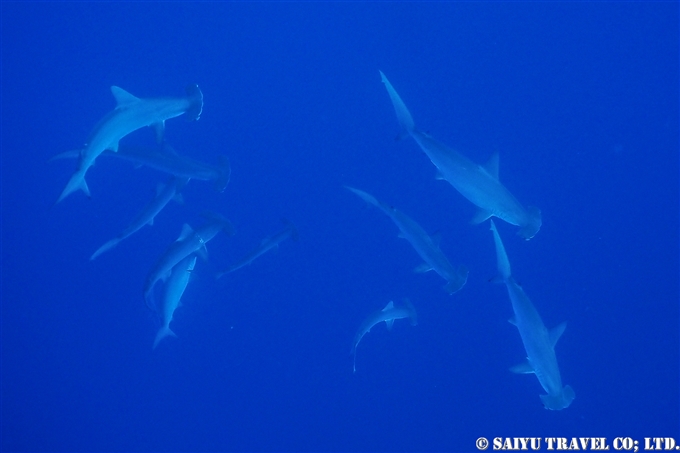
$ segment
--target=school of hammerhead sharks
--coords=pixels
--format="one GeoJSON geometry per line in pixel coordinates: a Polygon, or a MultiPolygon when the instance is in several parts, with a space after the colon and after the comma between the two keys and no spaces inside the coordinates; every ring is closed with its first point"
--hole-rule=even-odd
{"type": "MultiPolygon", "coordinates": [[[[510,321],[519,331],[526,353],[526,361],[512,368],[515,373],[534,373],[547,394],[539,395],[546,410],[560,410],[568,407],[576,396],[569,385],[563,386],[554,348],[565,328],[566,322],[548,331],[534,306],[521,287],[513,278],[510,265],[503,243],[491,218],[496,217],[520,228],[517,234],[528,241],[539,231],[542,223],[540,210],[534,207],[524,207],[498,179],[498,154],[494,155],[486,165],[479,165],[417,128],[408,109],[384,74],[379,72],[392,103],[404,137],[411,136],[438,170],[438,178],[446,181],[479,209],[472,222],[478,224],[489,220],[496,250],[498,274],[494,281],[505,284],[515,314],[510,321]]],[[[170,175],[169,180],[159,186],[156,195],[120,234],[104,244],[90,256],[92,261],[146,225],[153,225],[154,218],[172,199],[180,200],[183,187],[192,179],[211,182],[216,190],[223,191],[229,182],[231,171],[229,160],[223,155],[215,166],[178,154],[164,139],[165,120],[184,115],[188,120],[199,120],[203,106],[203,95],[197,85],[189,85],[185,97],[141,99],[116,86],[110,88],[117,104],[94,128],[84,148],[60,154],[57,158],[78,158],[77,168],[56,202],[79,190],[91,196],[84,176],[100,154],[117,157],[170,175]],[[147,126],[155,130],[158,147],[144,148],[119,145],[119,141],[130,133],[147,126]]],[[[217,213],[205,212],[206,223],[195,230],[185,223],[177,240],[169,245],[150,270],[144,283],[143,294],[146,303],[159,319],[161,324],[153,344],[154,350],[165,337],[175,336],[170,325],[199,256],[207,260],[206,244],[221,231],[233,236],[234,228],[227,219],[217,213]]],[[[428,235],[419,224],[402,212],[361,190],[346,186],[348,190],[385,213],[398,227],[400,236],[410,243],[424,262],[416,268],[416,272],[434,271],[446,280],[445,291],[452,294],[460,290],[467,281],[468,269],[463,266],[454,267],[440,249],[438,237],[428,235]]],[[[416,311],[408,298],[397,304],[391,301],[382,309],[367,317],[355,335],[352,347],[353,368],[356,373],[356,349],[363,336],[383,321],[390,330],[395,320],[408,318],[413,326],[417,323],[416,311]]],[[[217,275],[218,277],[247,265],[288,238],[297,239],[297,230],[292,223],[284,220],[285,226],[281,231],[265,239],[247,255],[217,275]]]]}

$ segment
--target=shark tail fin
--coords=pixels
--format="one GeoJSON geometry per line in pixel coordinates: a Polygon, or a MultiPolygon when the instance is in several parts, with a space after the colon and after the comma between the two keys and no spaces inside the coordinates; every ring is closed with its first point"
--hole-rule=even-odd
{"type": "Polygon", "coordinates": [[[412,133],[415,129],[415,125],[412,116],[399,95],[384,74],[380,70],[381,79],[384,84],[392,102],[398,121],[402,129],[402,132],[398,138],[402,138],[412,133]]]}
{"type": "Polygon", "coordinates": [[[229,159],[225,156],[219,156],[219,176],[214,182],[213,186],[215,190],[221,193],[225,190],[230,180],[231,168],[229,159]]]}
{"type": "Polygon", "coordinates": [[[186,87],[186,93],[189,98],[190,104],[189,108],[186,111],[186,116],[189,121],[195,121],[199,119],[202,112],[203,104],[203,94],[197,84],[192,84],[186,87]]]}
{"type": "Polygon", "coordinates": [[[153,348],[154,350],[160,342],[160,341],[169,336],[175,337],[176,338],[177,336],[169,327],[168,325],[163,325],[159,330],[154,341],[153,348]]]}
{"type": "Polygon", "coordinates": [[[115,238],[107,242],[94,252],[90,258],[90,260],[93,260],[103,253],[113,248],[120,242],[120,238],[115,238]]]}

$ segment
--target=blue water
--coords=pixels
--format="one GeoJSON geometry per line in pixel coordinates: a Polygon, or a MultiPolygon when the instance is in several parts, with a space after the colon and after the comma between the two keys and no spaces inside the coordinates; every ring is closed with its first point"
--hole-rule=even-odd
{"type": "MultiPolygon", "coordinates": [[[[678,3],[612,2],[584,3],[20,3],[2,2],[2,450],[218,451],[470,451],[479,436],[565,436],[631,437],[680,436],[679,395],[678,3]],[[556,352],[564,381],[577,395],[571,407],[557,412],[543,409],[537,378],[507,371],[526,356],[516,328],[506,322],[513,312],[504,286],[488,282],[496,273],[493,240],[487,224],[470,225],[476,208],[445,182],[434,180],[435,168],[412,139],[394,140],[400,129],[378,71],[385,72],[421,128],[480,164],[500,153],[500,179],[524,205],[538,206],[543,212],[543,229],[528,243],[515,235],[516,227],[497,221],[515,274],[549,328],[569,321],[556,352]],[[181,96],[187,84],[198,83],[206,101],[200,121],[167,120],[166,139],[181,153],[214,164],[222,153],[230,158],[233,178],[223,194],[197,180],[184,189],[185,204],[171,204],[148,226],[92,262],[88,256],[121,231],[153,195],[162,173],[103,156],[87,174],[91,200],[78,192],[53,205],[76,166],[72,161],[47,162],[52,155],[81,147],[98,120],[115,107],[108,87],[115,84],[140,97],[181,96]],[[149,269],[186,223],[198,227],[206,209],[230,218],[237,235],[219,235],[208,244],[209,261],[199,260],[171,327],[178,335],[151,349],[159,322],[143,303],[142,288],[149,269]],[[343,188],[356,186],[410,215],[430,233],[441,233],[441,247],[454,265],[464,264],[471,270],[466,287],[449,297],[439,276],[412,272],[421,260],[387,217],[343,188]],[[418,326],[398,320],[390,333],[380,324],[361,340],[354,375],[350,350],[355,331],[367,315],[407,296],[418,309],[418,326]],[[213,276],[281,228],[281,217],[296,224],[300,237],[217,281],[213,276]]],[[[153,144],[153,132],[144,128],[122,139],[125,144],[153,144]]]]}

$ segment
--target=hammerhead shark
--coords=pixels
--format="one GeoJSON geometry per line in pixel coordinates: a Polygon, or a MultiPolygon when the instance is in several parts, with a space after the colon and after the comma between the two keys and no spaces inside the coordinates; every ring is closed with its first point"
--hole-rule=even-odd
{"type": "Polygon", "coordinates": [[[417,315],[414,307],[408,299],[404,299],[404,306],[395,307],[392,300],[382,310],[375,312],[365,319],[356,333],[351,351],[353,358],[353,372],[356,373],[356,349],[363,336],[370,331],[373,327],[381,322],[385,322],[388,330],[391,330],[393,324],[396,319],[401,319],[408,318],[413,326],[417,325],[417,315]]]}
{"type": "Polygon", "coordinates": [[[234,234],[234,230],[232,225],[228,220],[217,214],[209,213],[205,213],[204,216],[208,217],[208,222],[195,230],[192,229],[188,224],[184,224],[181,233],[177,240],[169,246],[150,271],[145,282],[144,289],[144,297],[148,307],[156,312],[157,308],[153,299],[153,290],[156,283],[160,280],[165,281],[170,275],[172,270],[178,263],[191,254],[197,254],[207,260],[207,253],[206,244],[221,231],[225,231],[230,236],[234,234]]]}
{"type": "Polygon", "coordinates": [[[252,263],[256,259],[268,251],[277,248],[281,242],[289,238],[297,241],[298,233],[296,228],[292,223],[287,220],[283,219],[285,226],[281,231],[271,236],[264,238],[257,247],[252,250],[240,260],[223,271],[220,271],[215,278],[219,278],[223,275],[234,271],[252,263]]]}
{"type": "Polygon", "coordinates": [[[478,224],[493,216],[520,227],[518,234],[526,240],[531,239],[539,230],[542,224],[540,209],[533,207],[524,208],[498,179],[498,154],[494,155],[486,166],[477,165],[466,157],[417,128],[409,111],[400,97],[384,74],[379,72],[390,97],[404,135],[411,135],[438,170],[437,179],[442,179],[447,181],[466,198],[479,208],[472,222],[478,224]]]}
{"type": "Polygon", "coordinates": [[[518,328],[527,356],[527,361],[512,368],[511,371],[518,373],[534,373],[547,394],[540,396],[545,408],[552,410],[560,410],[568,407],[576,396],[569,384],[563,387],[555,353],[554,347],[567,326],[565,322],[550,331],[547,330],[539,314],[521,287],[512,277],[510,265],[504,246],[494,224],[491,219],[491,229],[493,233],[497,256],[497,264],[499,275],[497,281],[505,283],[512,304],[514,315],[510,322],[518,328]]]}
{"type": "Polygon", "coordinates": [[[117,236],[107,242],[94,252],[90,259],[93,260],[103,253],[115,247],[118,243],[130,236],[146,225],[153,225],[155,217],[167,204],[172,199],[182,203],[182,199],[180,191],[187,183],[189,179],[172,177],[166,185],[160,184],[157,189],[156,197],[148,203],[145,207],[129,225],[117,236]]]}
{"type": "Polygon", "coordinates": [[[189,255],[172,268],[170,276],[166,282],[164,288],[164,294],[160,314],[162,325],[157,334],[152,348],[155,349],[160,341],[168,336],[176,336],[174,332],[170,329],[169,325],[173,318],[174,312],[181,304],[181,298],[187,286],[191,273],[194,269],[197,258],[196,255],[189,255]]]}
{"type": "Polygon", "coordinates": [[[448,282],[443,288],[451,295],[461,289],[467,281],[468,270],[465,266],[453,267],[439,247],[437,239],[429,236],[421,226],[405,214],[393,207],[379,201],[366,192],[345,185],[345,187],[370,204],[378,208],[390,217],[400,230],[399,236],[409,241],[420,256],[425,262],[416,268],[416,272],[425,272],[433,270],[448,282]]]}
{"type": "Polygon", "coordinates": [[[116,86],[111,86],[111,91],[117,103],[116,108],[108,114],[95,126],[85,147],[81,150],[77,169],[62,192],[57,203],[76,190],[82,190],[89,198],[90,192],[85,180],[86,173],[100,154],[106,150],[117,151],[119,142],[122,138],[138,129],[147,126],[151,126],[155,129],[158,142],[162,142],[164,130],[165,120],[186,114],[189,120],[198,120],[202,111],[203,101],[203,95],[197,85],[190,85],[186,90],[187,96],[180,98],[167,98],[141,99],[116,86]]]}

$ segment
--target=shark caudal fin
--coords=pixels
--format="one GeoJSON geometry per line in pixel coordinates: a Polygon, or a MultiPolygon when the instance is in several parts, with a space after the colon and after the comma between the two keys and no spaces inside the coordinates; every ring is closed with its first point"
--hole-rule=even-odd
{"type": "Polygon", "coordinates": [[[542,401],[545,408],[549,410],[559,410],[564,409],[570,406],[575,397],[575,394],[572,388],[568,385],[566,385],[559,394],[553,395],[549,394],[543,395],[539,395],[542,401]]]}
{"type": "Polygon", "coordinates": [[[224,191],[230,180],[231,170],[230,163],[229,159],[225,156],[219,156],[219,166],[218,164],[219,172],[219,177],[215,180],[213,184],[213,188],[220,193],[224,191]]]}
{"type": "Polygon", "coordinates": [[[163,325],[159,330],[156,336],[154,342],[152,350],[156,348],[160,341],[169,336],[175,337],[176,339],[177,335],[166,325],[163,325]]]}
{"type": "Polygon", "coordinates": [[[203,104],[203,94],[197,84],[192,84],[186,87],[186,93],[188,97],[190,102],[190,106],[186,111],[186,118],[190,121],[195,121],[199,119],[202,112],[203,104]]]}
{"type": "Polygon", "coordinates": [[[504,282],[508,281],[511,277],[511,269],[509,261],[504,246],[493,221],[494,220],[490,220],[491,230],[493,233],[496,251],[497,259],[497,267],[499,275],[496,280],[500,282],[504,282]]]}
{"type": "Polygon", "coordinates": [[[406,135],[410,135],[415,129],[415,125],[411,115],[404,103],[385,75],[380,70],[381,79],[384,84],[392,102],[398,121],[402,129],[402,133],[400,134],[400,138],[406,135]]]}
{"type": "Polygon", "coordinates": [[[526,224],[522,225],[521,229],[518,231],[518,235],[527,240],[528,240],[534,237],[540,229],[542,224],[541,211],[537,208],[530,205],[527,209],[527,220],[526,224]]]}
{"type": "Polygon", "coordinates": [[[115,238],[107,242],[94,252],[90,258],[90,260],[93,260],[103,253],[113,248],[120,242],[120,238],[115,238]]]}
{"type": "Polygon", "coordinates": [[[80,190],[84,192],[89,199],[91,196],[90,191],[84,178],[84,174],[77,170],[72,176],[56,202],[57,203],[61,202],[65,198],[72,193],[78,190],[80,190]]]}

